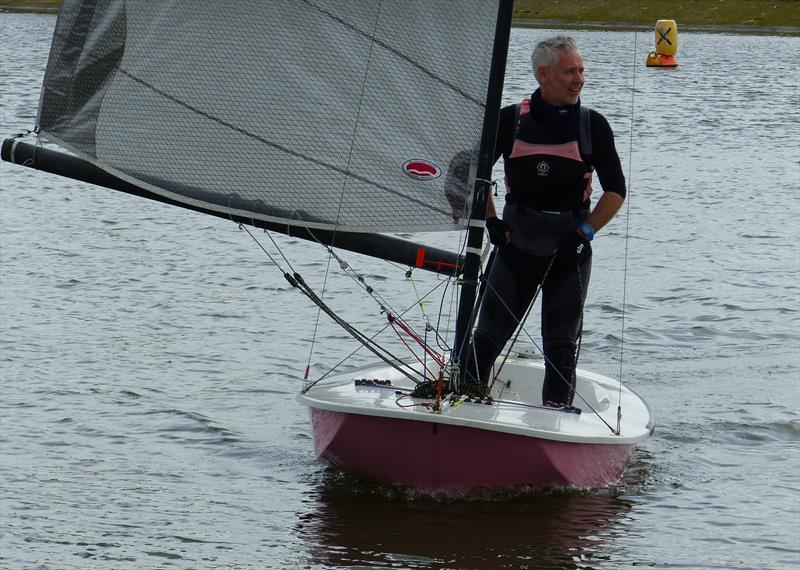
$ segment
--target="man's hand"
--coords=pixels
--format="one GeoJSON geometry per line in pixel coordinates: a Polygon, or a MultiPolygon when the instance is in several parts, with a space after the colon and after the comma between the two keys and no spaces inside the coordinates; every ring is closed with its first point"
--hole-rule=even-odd
{"type": "Polygon", "coordinates": [[[588,246],[590,241],[576,230],[572,232],[558,244],[556,251],[559,255],[573,257],[579,257],[588,246]]]}
{"type": "Polygon", "coordinates": [[[486,227],[489,237],[491,243],[497,246],[503,246],[509,244],[511,231],[509,226],[502,220],[496,217],[492,217],[487,219],[486,220],[486,227]]]}

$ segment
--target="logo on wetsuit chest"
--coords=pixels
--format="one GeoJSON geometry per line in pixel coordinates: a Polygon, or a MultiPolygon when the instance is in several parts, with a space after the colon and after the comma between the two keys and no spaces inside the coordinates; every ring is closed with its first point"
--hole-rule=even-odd
{"type": "Polygon", "coordinates": [[[537,164],[536,168],[537,170],[537,174],[540,176],[548,176],[550,168],[550,166],[547,162],[543,161],[542,161],[537,164]]]}

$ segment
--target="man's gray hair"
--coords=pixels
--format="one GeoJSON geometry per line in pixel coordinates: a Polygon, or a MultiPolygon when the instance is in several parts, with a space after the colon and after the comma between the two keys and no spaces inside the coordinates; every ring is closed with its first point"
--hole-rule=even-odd
{"type": "Polygon", "coordinates": [[[545,39],[539,42],[532,53],[531,59],[535,78],[539,81],[538,68],[542,66],[549,68],[556,64],[557,58],[557,51],[561,50],[567,52],[575,52],[579,51],[575,39],[569,36],[563,36],[559,35],[545,39]]]}

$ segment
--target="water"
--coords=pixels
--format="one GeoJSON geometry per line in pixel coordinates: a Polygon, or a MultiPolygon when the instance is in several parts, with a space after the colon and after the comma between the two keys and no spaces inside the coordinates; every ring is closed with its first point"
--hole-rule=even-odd
{"type": "MultiPolygon", "coordinates": [[[[800,89],[800,38],[682,33],[677,70],[645,69],[652,33],[574,31],[585,52],[588,80],[583,100],[609,117],[632,189],[624,212],[598,237],[581,366],[623,379],[646,398],[658,417],[657,436],[639,448],[621,485],[601,492],[566,491],[433,499],[369,485],[324,467],[314,459],[306,410],[295,401],[318,315],[282,278],[245,234],[229,223],[3,163],[0,167],[0,567],[13,569],[130,568],[222,569],[239,568],[800,568],[800,89]]],[[[1,43],[0,135],[32,127],[54,16],[0,14],[1,43]]],[[[361,327],[374,332],[382,326],[377,309],[346,280],[330,275],[328,297],[361,327]]],[[[509,103],[527,94],[530,42],[547,31],[514,29],[505,99],[509,103]]],[[[412,305],[413,294],[400,269],[348,254],[373,285],[401,307],[412,305]]],[[[316,377],[355,347],[346,336],[322,319],[310,364],[316,377]]],[[[319,283],[328,261],[322,249],[286,238],[276,238],[302,273],[319,283]]],[[[435,284],[435,277],[416,274],[422,292],[435,284]]]]}

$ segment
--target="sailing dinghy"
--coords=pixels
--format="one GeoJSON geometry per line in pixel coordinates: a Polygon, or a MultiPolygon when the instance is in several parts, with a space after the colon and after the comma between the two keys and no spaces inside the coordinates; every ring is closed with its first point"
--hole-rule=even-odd
{"type": "Polygon", "coordinates": [[[20,135],[3,141],[2,159],[321,244],[325,248],[356,252],[443,275],[460,293],[454,336],[447,328],[435,331],[436,349],[393,311],[380,309],[423,350],[414,359],[398,358],[341,318],[299,273],[283,271],[288,281],[382,360],[368,367],[306,380],[298,399],[310,409],[317,455],[331,463],[375,481],[431,491],[461,491],[484,487],[535,486],[603,487],[620,480],[635,445],[651,435],[654,421],[644,401],[616,380],[579,370],[575,408],[547,408],[540,405],[543,364],[515,353],[504,357],[487,398],[458,395],[458,351],[468,340],[476,310],[487,199],[513,7],[510,0],[409,0],[387,3],[364,0],[296,0],[270,3],[178,0],[146,2],[62,0],[43,85],[32,144],[20,135]],[[457,253],[413,243],[390,233],[451,231],[457,253]],[[415,389],[426,383],[434,389],[427,395],[415,389]]]}
{"type": "Polygon", "coordinates": [[[563,487],[602,488],[620,480],[635,444],[651,436],[650,413],[642,399],[624,386],[619,400],[617,381],[579,369],[576,391],[580,396],[582,412],[540,406],[544,364],[521,355],[508,359],[488,399],[469,398],[452,405],[445,404],[435,413],[422,400],[408,396],[413,387],[393,367],[370,367],[333,378],[299,397],[310,409],[317,454],[333,464],[375,480],[435,492],[461,491],[487,487],[563,487]],[[625,411],[624,432],[615,433],[618,400],[625,411]]]}

